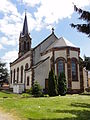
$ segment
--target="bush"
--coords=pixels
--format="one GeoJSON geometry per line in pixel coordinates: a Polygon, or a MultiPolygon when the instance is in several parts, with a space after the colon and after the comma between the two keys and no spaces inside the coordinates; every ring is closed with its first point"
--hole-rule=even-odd
{"type": "Polygon", "coordinates": [[[23,98],[27,98],[31,97],[30,94],[24,93],[20,96],[23,98]]]}
{"type": "Polygon", "coordinates": [[[49,96],[56,96],[57,94],[57,90],[55,77],[53,69],[51,69],[50,73],[49,71],[48,84],[48,92],[49,96]]]}
{"type": "Polygon", "coordinates": [[[41,97],[42,95],[42,90],[38,82],[36,81],[35,81],[30,91],[31,91],[32,95],[35,97],[41,97]]]}
{"type": "Polygon", "coordinates": [[[29,94],[31,93],[31,89],[26,89],[26,91],[25,92],[29,94]]]}
{"type": "Polygon", "coordinates": [[[66,95],[67,89],[66,78],[64,73],[63,72],[61,73],[60,74],[58,78],[58,93],[61,95],[66,95]]]}

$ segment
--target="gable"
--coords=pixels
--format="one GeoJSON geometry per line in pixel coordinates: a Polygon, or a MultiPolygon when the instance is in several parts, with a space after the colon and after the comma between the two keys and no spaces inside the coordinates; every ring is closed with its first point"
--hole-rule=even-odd
{"type": "Polygon", "coordinates": [[[58,39],[56,35],[54,34],[50,34],[49,36],[40,43],[35,47],[32,49],[34,50],[38,48],[39,47],[43,46],[45,47],[44,50],[46,48],[50,46],[52,43],[56,41],[56,39],[58,39]],[[46,47],[45,46],[43,45],[46,45],[46,47]],[[47,42],[47,45],[46,44],[47,42]]]}
{"type": "Polygon", "coordinates": [[[45,51],[48,47],[58,39],[55,34],[52,34],[49,36],[38,45],[33,49],[33,63],[35,64],[39,62],[41,55],[41,53],[45,51]]]}

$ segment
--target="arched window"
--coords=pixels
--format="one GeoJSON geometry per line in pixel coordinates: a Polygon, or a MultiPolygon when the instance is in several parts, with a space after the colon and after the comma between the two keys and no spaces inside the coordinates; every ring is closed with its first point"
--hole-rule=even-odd
{"type": "Polygon", "coordinates": [[[26,63],[25,68],[26,69],[28,69],[29,65],[28,67],[28,63],[26,63]]]}
{"type": "Polygon", "coordinates": [[[17,84],[19,81],[19,68],[17,68],[17,84]]]}
{"type": "Polygon", "coordinates": [[[15,68],[14,71],[14,78],[13,82],[15,83],[15,68]]]}
{"type": "Polygon", "coordinates": [[[21,83],[23,83],[23,66],[21,66],[21,83]]]}
{"type": "Polygon", "coordinates": [[[57,62],[57,72],[58,76],[61,74],[59,73],[65,72],[65,60],[61,59],[58,59],[57,62]]]}
{"type": "Polygon", "coordinates": [[[10,73],[11,73],[11,85],[12,83],[12,69],[10,73]]]}
{"type": "Polygon", "coordinates": [[[27,86],[29,86],[29,75],[27,78],[27,86]]]}
{"type": "Polygon", "coordinates": [[[71,65],[72,75],[72,81],[78,81],[78,77],[77,66],[77,60],[76,59],[72,59],[71,61],[71,65]]]}

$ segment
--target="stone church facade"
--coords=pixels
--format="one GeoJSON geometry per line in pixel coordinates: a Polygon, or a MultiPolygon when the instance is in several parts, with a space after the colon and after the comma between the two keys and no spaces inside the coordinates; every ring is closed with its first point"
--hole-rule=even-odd
{"type": "Polygon", "coordinates": [[[41,85],[43,89],[48,89],[48,77],[49,71],[53,68],[57,76],[61,73],[59,72],[64,72],[66,77],[67,83],[68,93],[79,93],[83,91],[84,89],[83,70],[80,70],[79,62],[80,52],[80,48],[79,48],[75,46],[63,37],[59,38],[55,35],[54,30],[53,28],[52,31],[52,32],[48,37],[35,47],[33,48],[31,48],[31,44],[32,40],[30,36],[28,31],[27,18],[26,13],[23,26],[23,29],[21,33],[20,32],[19,43],[19,50],[18,57],[14,62],[10,63],[10,77],[11,75],[10,87],[13,88],[13,85],[16,84],[24,84],[25,88],[26,89],[30,89],[34,82],[34,81],[38,81],[40,85],[41,85]]]}

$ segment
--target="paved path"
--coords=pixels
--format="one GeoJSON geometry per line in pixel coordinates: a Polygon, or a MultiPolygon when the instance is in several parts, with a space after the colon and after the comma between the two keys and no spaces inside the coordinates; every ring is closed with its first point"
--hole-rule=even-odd
{"type": "Polygon", "coordinates": [[[0,111],[0,120],[18,120],[9,113],[7,113],[0,111]]]}

